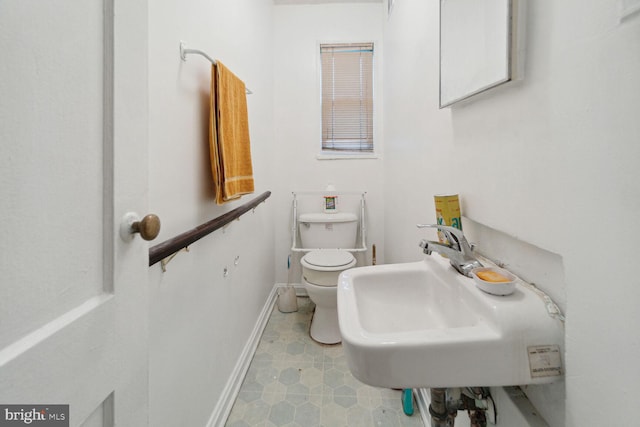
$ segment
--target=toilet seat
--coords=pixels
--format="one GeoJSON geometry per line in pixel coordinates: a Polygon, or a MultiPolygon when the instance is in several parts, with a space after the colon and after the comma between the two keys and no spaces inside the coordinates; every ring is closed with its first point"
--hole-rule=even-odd
{"type": "Polygon", "coordinates": [[[333,249],[328,249],[326,250],[315,250],[308,253],[302,258],[301,263],[304,267],[319,271],[333,271],[346,269],[354,265],[356,261],[353,255],[349,252],[343,250],[333,249]]]}
{"type": "Polygon", "coordinates": [[[301,260],[304,280],[309,284],[324,287],[337,287],[338,277],[342,271],[346,270],[356,265],[356,259],[350,252],[334,249],[326,249],[312,251],[306,254],[301,260]]]}

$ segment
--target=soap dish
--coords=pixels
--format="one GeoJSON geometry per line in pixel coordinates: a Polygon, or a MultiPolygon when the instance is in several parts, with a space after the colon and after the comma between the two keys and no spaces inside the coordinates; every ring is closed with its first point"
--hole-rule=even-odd
{"type": "Polygon", "coordinates": [[[479,289],[485,292],[493,295],[504,296],[512,294],[515,290],[515,286],[516,276],[509,272],[503,269],[492,267],[480,267],[471,270],[471,274],[479,289]],[[476,274],[480,272],[493,272],[499,274],[509,280],[500,282],[483,280],[476,274]]]}

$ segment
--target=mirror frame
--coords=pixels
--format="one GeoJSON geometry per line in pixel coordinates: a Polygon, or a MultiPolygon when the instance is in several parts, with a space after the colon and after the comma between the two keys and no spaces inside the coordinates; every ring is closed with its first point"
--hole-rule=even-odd
{"type": "MultiPolygon", "coordinates": [[[[440,0],[439,57],[439,108],[443,109],[500,85],[510,82],[515,78],[514,66],[515,62],[513,48],[515,44],[513,39],[515,33],[514,4],[515,0],[495,0],[504,2],[506,7],[506,16],[493,16],[492,18],[504,25],[505,33],[499,36],[504,39],[504,46],[498,46],[496,52],[490,52],[495,55],[502,55],[507,58],[504,67],[500,64],[500,74],[487,80],[472,82],[473,78],[480,73],[486,73],[488,68],[495,64],[489,64],[483,56],[484,62],[472,64],[469,68],[470,73],[463,77],[467,79],[469,88],[462,92],[451,96],[443,101],[443,88],[452,77],[450,72],[443,70],[443,64],[456,63],[456,59],[450,54],[458,54],[458,58],[465,55],[454,52],[443,51],[443,27],[448,34],[455,33],[463,34],[461,38],[466,40],[473,39],[485,39],[493,34],[494,27],[482,20],[480,28],[465,27],[465,20],[458,17],[443,16],[444,2],[463,2],[468,0],[440,0]],[[464,34],[465,30],[470,34],[464,34]],[[500,22],[504,18],[504,23],[500,22]]],[[[478,3],[483,9],[485,14],[493,12],[487,8],[492,6],[487,2],[482,1],[478,3]]],[[[502,7],[495,13],[502,13],[502,7]]],[[[465,58],[462,58],[458,63],[463,62],[465,58]]]]}

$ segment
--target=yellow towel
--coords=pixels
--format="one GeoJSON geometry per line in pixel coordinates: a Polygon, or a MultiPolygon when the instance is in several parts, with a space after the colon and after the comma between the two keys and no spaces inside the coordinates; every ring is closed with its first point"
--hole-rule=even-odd
{"type": "Polygon", "coordinates": [[[210,156],[214,183],[216,191],[216,202],[220,205],[254,191],[246,97],[246,89],[244,83],[221,63],[217,61],[212,67],[210,103],[210,126],[209,130],[210,156]]]}

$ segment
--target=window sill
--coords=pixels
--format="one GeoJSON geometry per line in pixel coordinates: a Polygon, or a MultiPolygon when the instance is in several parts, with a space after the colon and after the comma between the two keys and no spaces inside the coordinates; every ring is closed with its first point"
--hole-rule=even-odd
{"type": "Polygon", "coordinates": [[[330,153],[321,153],[316,155],[316,160],[347,160],[370,159],[378,159],[381,157],[375,153],[346,153],[342,154],[330,153]]]}

